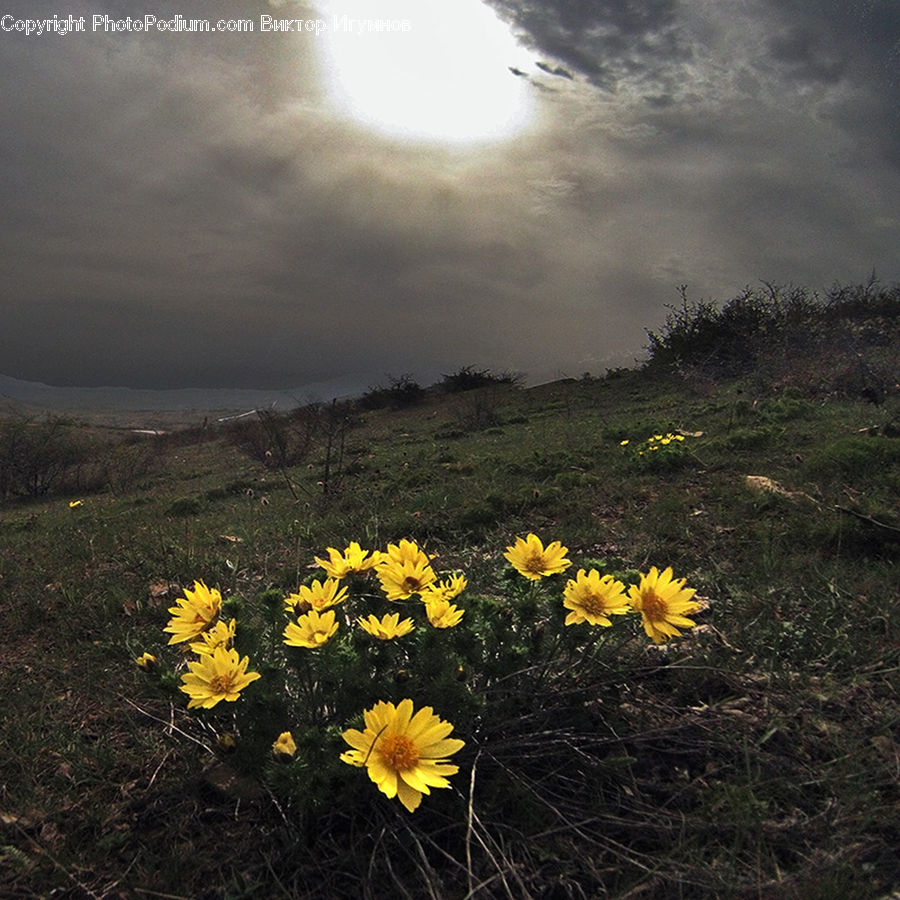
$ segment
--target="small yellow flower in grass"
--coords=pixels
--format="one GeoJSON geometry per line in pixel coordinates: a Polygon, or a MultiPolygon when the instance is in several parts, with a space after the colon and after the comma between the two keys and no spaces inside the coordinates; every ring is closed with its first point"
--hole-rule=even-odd
{"type": "Polygon", "coordinates": [[[584,569],[580,569],[575,579],[568,580],[564,593],[563,606],[571,611],[566,618],[565,625],[586,623],[593,625],[611,626],[610,615],[620,615],[629,612],[631,608],[627,600],[624,584],[609,575],[601,575],[595,570],[586,573],[584,569]]]}
{"type": "Polygon", "coordinates": [[[393,560],[381,563],[376,570],[377,575],[388,600],[393,600],[407,599],[416,593],[420,593],[437,580],[436,576],[426,556],[415,561],[409,560],[402,562],[393,560]]]}
{"type": "Polygon", "coordinates": [[[361,574],[373,568],[379,563],[382,554],[378,551],[372,551],[369,557],[369,551],[363,550],[358,542],[351,542],[343,554],[335,548],[328,547],[329,560],[314,557],[316,563],[325,570],[330,577],[340,579],[352,574],[361,574]]]}
{"type": "Polygon", "coordinates": [[[347,599],[347,587],[341,587],[336,579],[328,578],[321,582],[314,579],[311,586],[300,586],[297,593],[292,594],[285,598],[285,606],[287,611],[299,615],[315,610],[319,612],[336,605],[347,599]]]}
{"type": "Polygon", "coordinates": [[[508,547],[504,556],[520,574],[531,580],[537,581],[542,577],[562,572],[572,564],[565,556],[569,550],[558,541],[551,542],[545,549],[540,539],[535,534],[529,534],[526,539],[517,537],[514,545],[508,547]]]}
{"type": "Polygon", "coordinates": [[[626,446],[630,443],[629,439],[625,439],[621,441],[620,442],[620,446],[626,446]]]}
{"type": "Polygon", "coordinates": [[[426,614],[430,624],[436,628],[446,628],[455,627],[460,621],[465,611],[456,607],[447,600],[440,597],[429,600],[426,604],[426,614]]]}
{"type": "Polygon", "coordinates": [[[696,623],[683,615],[699,610],[700,606],[691,599],[697,591],[684,588],[685,579],[672,580],[673,571],[670,567],[659,573],[656,567],[651,567],[649,573],[641,575],[640,584],[629,588],[629,599],[634,610],[642,614],[642,621],[645,632],[656,643],[663,643],[670,638],[682,634],[675,626],[693,627],[696,623]]]}
{"type": "Polygon", "coordinates": [[[68,505],[69,505],[70,510],[72,508],[76,508],[82,505],[83,505],[83,501],[79,499],[79,500],[70,501],[68,505]]]}
{"type": "Polygon", "coordinates": [[[202,655],[198,661],[188,663],[189,673],[182,675],[183,685],[179,688],[191,698],[187,708],[212,708],[222,700],[233,701],[237,700],[242,690],[261,676],[258,672],[246,672],[249,661],[248,657],[240,658],[237,650],[218,647],[211,653],[202,655]]]}
{"type": "Polygon", "coordinates": [[[148,652],[145,652],[135,659],[136,665],[144,670],[149,671],[155,668],[158,662],[157,658],[148,652]]]}
{"type": "Polygon", "coordinates": [[[316,649],[326,643],[336,632],[338,627],[333,610],[328,610],[320,614],[317,610],[312,610],[306,614],[299,617],[297,623],[289,623],[284,630],[284,643],[290,646],[302,647],[310,649],[316,649]]]}
{"type": "Polygon", "coordinates": [[[297,751],[297,747],[290,731],[280,733],[277,739],[273,742],[272,751],[277,760],[284,761],[288,761],[294,757],[297,751]]]}
{"type": "Polygon", "coordinates": [[[366,632],[381,640],[389,640],[406,635],[415,629],[411,617],[399,622],[399,613],[385,615],[379,620],[375,615],[369,615],[367,619],[359,618],[358,623],[366,632]]]}
{"type": "Polygon", "coordinates": [[[219,615],[222,601],[220,592],[216,589],[210,589],[201,581],[194,581],[194,591],[184,589],[185,597],[177,600],[176,605],[168,610],[173,615],[164,631],[173,634],[168,643],[173,644],[193,640],[209,628],[219,615]]]}
{"type": "Polygon", "coordinates": [[[397,797],[408,811],[413,812],[419,806],[423,794],[429,794],[431,788],[450,787],[446,777],[458,773],[458,766],[447,763],[447,757],[459,751],[464,745],[463,740],[448,738],[454,727],[434,715],[432,707],[424,707],[413,715],[413,700],[405,699],[398,704],[381,701],[364,713],[365,730],[349,729],[341,736],[352,749],[341,754],[341,761],[359,767],[366,767],[370,778],[388,798],[397,797]]]}
{"type": "Polygon", "coordinates": [[[209,630],[200,635],[200,640],[189,645],[191,651],[200,655],[212,653],[218,647],[224,647],[231,650],[234,639],[236,624],[235,618],[227,624],[220,620],[209,630]]]}

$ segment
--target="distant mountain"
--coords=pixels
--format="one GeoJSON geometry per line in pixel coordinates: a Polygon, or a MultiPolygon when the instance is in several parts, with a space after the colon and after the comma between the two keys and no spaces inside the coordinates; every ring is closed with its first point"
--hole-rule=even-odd
{"type": "Polygon", "coordinates": [[[7,407],[13,409],[23,406],[33,409],[64,411],[169,411],[192,410],[231,412],[259,408],[273,408],[284,411],[310,402],[361,393],[365,388],[357,379],[343,378],[309,384],[291,390],[214,389],[190,388],[172,390],[135,389],[119,387],[61,387],[20,380],[0,374],[0,409],[7,407]]]}

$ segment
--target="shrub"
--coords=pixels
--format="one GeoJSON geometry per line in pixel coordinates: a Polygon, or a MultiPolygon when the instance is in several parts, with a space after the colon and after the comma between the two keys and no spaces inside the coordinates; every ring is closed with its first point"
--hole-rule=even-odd
{"type": "Polygon", "coordinates": [[[719,378],[755,374],[761,389],[780,391],[798,385],[807,393],[861,397],[880,404],[900,376],[900,368],[891,349],[896,343],[900,321],[900,285],[882,286],[873,278],[865,285],[833,288],[823,297],[807,289],[766,284],[760,289],[747,288],[722,306],[711,301],[689,302],[685,285],[680,286],[681,306],[670,307],[664,326],[656,331],[648,331],[648,367],[663,366],[688,375],[719,378]]]}
{"type": "Polygon", "coordinates": [[[501,373],[495,373],[489,369],[477,369],[473,366],[469,365],[462,367],[452,374],[444,374],[437,386],[442,390],[448,393],[455,393],[467,391],[489,386],[504,385],[514,385],[520,383],[523,376],[519,374],[506,371],[501,373]]]}
{"type": "Polygon", "coordinates": [[[61,484],[67,475],[88,458],[88,449],[85,442],[76,434],[64,419],[50,418],[44,421],[19,418],[0,422],[0,500],[19,495],[35,497],[46,495],[61,484]]]}
{"type": "Polygon", "coordinates": [[[424,399],[425,391],[423,387],[413,379],[412,375],[407,373],[399,376],[388,376],[389,383],[387,387],[381,386],[371,387],[361,396],[357,402],[360,408],[370,410],[390,408],[395,409],[410,407],[419,403],[424,399]]]}

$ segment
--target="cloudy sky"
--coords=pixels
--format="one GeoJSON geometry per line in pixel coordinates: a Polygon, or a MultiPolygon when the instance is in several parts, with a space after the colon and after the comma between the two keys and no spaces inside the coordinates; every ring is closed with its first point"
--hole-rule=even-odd
{"type": "Polygon", "coordinates": [[[895,0],[454,0],[75,0],[64,11],[85,19],[85,31],[26,33],[26,21],[63,13],[43,0],[6,0],[0,30],[0,374],[49,384],[90,386],[290,388],[335,379],[369,385],[409,372],[425,384],[465,364],[523,371],[536,380],[626,364],[642,354],[646,328],[658,326],[683,283],[693,298],[727,298],[762,280],[827,288],[833,283],[900,278],[900,3],[895,0]],[[176,29],[203,19],[249,21],[254,31],[194,32],[176,29]],[[107,21],[143,21],[150,14],[177,27],[109,30],[107,21]],[[378,33],[352,21],[390,19],[396,29],[378,33]],[[287,32],[265,27],[282,18],[294,23],[287,32]]]}

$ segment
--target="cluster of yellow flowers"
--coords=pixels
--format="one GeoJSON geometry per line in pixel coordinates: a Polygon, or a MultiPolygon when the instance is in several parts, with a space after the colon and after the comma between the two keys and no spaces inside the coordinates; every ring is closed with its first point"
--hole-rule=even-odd
{"type": "MultiPolygon", "coordinates": [[[[675,447],[684,442],[685,438],[682,434],[676,433],[668,432],[664,434],[656,434],[652,435],[639,445],[635,451],[638,456],[643,456],[647,453],[658,452],[662,448],[670,447],[671,446],[675,447]]],[[[620,442],[620,446],[626,447],[630,444],[630,440],[626,439],[620,442]]]]}
{"type": "MultiPolygon", "coordinates": [[[[605,626],[612,625],[609,615],[620,615],[633,611],[641,613],[644,631],[657,644],[681,634],[676,626],[693,627],[696,623],[685,617],[685,613],[697,612],[699,605],[691,599],[697,591],[683,587],[686,579],[674,579],[671,566],[661,573],[653,566],[647,574],[641,574],[640,584],[629,587],[627,594],[625,585],[611,576],[579,569],[575,579],[569,579],[564,590],[563,606],[571,611],[565,619],[566,626],[583,623],[605,626]]],[[[507,549],[504,557],[524,576],[532,580],[562,572],[572,564],[566,557],[568,549],[555,540],[545,548],[537,535],[529,534],[525,539],[517,538],[515,544],[507,549]]]]}
{"type": "MultiPolygon", "coordinates": [[[[419,597],[429,624],[436,628],[455,627],[465,612],[451,603],[467,586],[467,579],[459,573],[439,581],[427,554],[412,541],[402,540],[383,551],[365,551],[354,541],[342,552],[329,546],[327,559],[314,558],[327,577],[302,586],[284,598],[285,611],[291,618],[283,632],[284,645],[318,650],[339,631],[335,608],[349,599],[349,590],[340,580],[374,573],[388,602],[419,597]]],[[[454,728],[426,706],[416,712],[409,698],[396,703],[380,701],[363,713],[365,729],[347,729],[342,736],[351,749],[341,755],[342,762],[366,769],[370,780],[389,798],[397,797],[407,810],[414,811],[431,788],[450,787],[446,778],[459,770],[447,760],[464,746],[464,741],[448,737],[454,728]]],[[[198,581],[177,600],[165,631],[171,634],[169,644],[187,644],[197,658],[189,662],[180,687],[190,698],[188,707],[211,708],[222,700],[235,701],[243,689],[260,677],[233,647],[236,620],[221,620],[222,599],[219,592],[198,581]]],[[[568,613],[564,624],[612,625],[610,616],[640,612],[645,633],[658,644],[680,634],[678,628],[696,624],[685,615],[699,609],[683,579],[674,579],[671,567],[659,572],[654,566],[629,588],[608,574],[579,569],[575,578],[567,581],[561,602],[568,613]]],[[[559,540],[545,546],[535,534],[529,534],[507,547],[504,556],[519,573],[533,582],[566,571],[572,564],[559,540]]],[[[413,619],[396,613],[358,617],[355,624],[377,639],[388,641],[407,635],[415,629],[413,619]]],[[[290,732],[282,732],[271,746],[276,759],[291,760],[298,750],[290,732]]],[[[144,669],[154,668],[157,659],[147,652],[135,661],[144,669]]]]}
{"type": "Polygon", "coordinates": [[[247,670],[249,657],[240,658],[238,652],[232,647],[235,631],[235,620],[225,623],[219,620],[222,602],[221,593],[216,589],[210,589],[201,581],[195,581],[193,591],[185,589],[184,596],[169,610],[173,615],[164,631],[172,634],[169,644],[189,642],[190,650],[197,654],[198,659],[188,663],[188,673],[182,676],[182,689],[190,698],[188,708],[200,707],[211,708],[222,700],[235,701],[246,686],[261,677],[259,673],[247,670]]]}
{"type": "MultiPolygon", "coordinates": [[[[451,603],[468,585],[463,575],[454,575],[443,581],[439,581],[427,554],[412,541],[401,540],[399,544],[389,544],[386,552],[363,550],[357,542],[351,542],[343,553],[335,548],[327,547],[328,560],[315,557],[315,562],[330,576],[323,581],[314,580],[309,587],[303,586],[285,599],[286,610],[297,617],[285,627],[284,642],[290,646],[315,649],[326,643],[337,631],[339,626],[332,608],[348,598],[348,589],[339,585],[340,579],[374,572],[388,601],[406,600],[418,595],[423,603],[428,622],[435,628],[453,627],[461,621],[464,611],[451,603]]],[[[372,614],[356,619],[357,624],[369,634],[381,640],[391,640],[408,634],[416,628],[411,618],[400,619],[400,613],[391,613],[379,618],[372,614]]]]}

